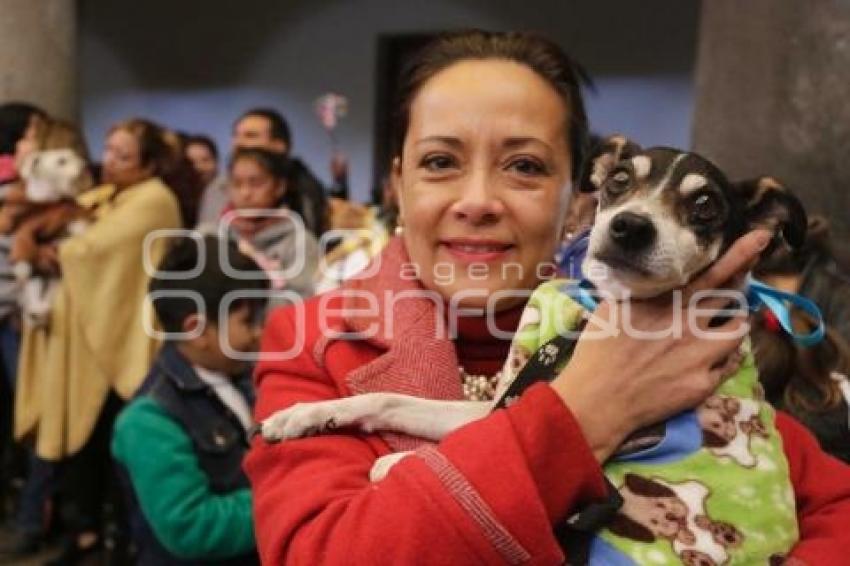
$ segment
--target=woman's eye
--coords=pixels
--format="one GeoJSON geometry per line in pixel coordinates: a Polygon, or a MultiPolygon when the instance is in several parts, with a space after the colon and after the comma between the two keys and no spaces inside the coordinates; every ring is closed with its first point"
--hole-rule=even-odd
{"type": "Polygon", "coordinates": [[[452,167],[455,163],[454,159],[446,155],[434,155],[430,156],[426,156],[419,165],[430,171],[441,171],[452,167]]]}
{"type": "Polygon", "coordinates": [[[524,158],[514,160],[510,163],[509,168],[523,175],[531,176],[544,175],[547,171],[544,165],[536,160],[524,158]]]}

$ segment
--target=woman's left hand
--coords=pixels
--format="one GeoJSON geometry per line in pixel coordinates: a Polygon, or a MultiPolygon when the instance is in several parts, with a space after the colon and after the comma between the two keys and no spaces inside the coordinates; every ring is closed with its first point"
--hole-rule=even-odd
{"type": "Polygon", "coordinates": [[[579,422],[589,444],[600,462],[604,461],[631,432],[698,405],[716,389],[723,379],[736,371],[740,361],[739,347],[748,329],[746,311],[740,310],[720,325],[711,322],[729,300],[728,293],[698,302],[699,311],[692,311],[691,298],[716,289],[736,292],[740,280],[770,240],[770,233],[762,231],[751,233],[739,239],[716,264],[679,292],[683,296],[681,304],[661,299],[624,302],[608,300],[601,302],[578,341],[573,357],[552,385],[579,422]]]}
{"type": "Polygon", "coordinates": [[[58,246],[55,242],[38,246],[37,253],[34,264],[37,272],[44,274],[48,274],[51,276],[59,276],[61,273],[61,267],[59,261],[58,246]]]}

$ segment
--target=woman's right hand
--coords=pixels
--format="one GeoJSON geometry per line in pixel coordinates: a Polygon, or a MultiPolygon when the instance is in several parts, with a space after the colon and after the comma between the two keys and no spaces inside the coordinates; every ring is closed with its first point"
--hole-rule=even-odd
{"type": "Polygon", "coordinates": [[[720,325],[708,325],[719,309],[727,308],[729,295],[699,300],[699,311],[687,312],[693,294],[715,289],[736,290],[741,289],[741,281],[770,240],[771,233],[760,229],[742,237],[709,269],[682,290],[682,301],[678,305],[669,298],[626,302],[603,301],[591,317],[567,366],[551,384],[577,419],[591,448],[600,462],[605,461],[631,432],[696,406],[706,399],[724,379],[734,373],[740,364],[740,345],[748,330],[747,313],[743,309],[720,325]],[[680,322],[681,332],[667,332],[680,322]],[[652,331],[664,336],[647,337],[652,331]]]}

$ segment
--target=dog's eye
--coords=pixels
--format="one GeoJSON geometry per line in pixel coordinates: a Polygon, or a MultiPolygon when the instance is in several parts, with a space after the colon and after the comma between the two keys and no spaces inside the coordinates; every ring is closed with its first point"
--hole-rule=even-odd
{"type": "Polygon", "coordinates": [[[617,195],[622,193],[629,187],[630,177],[628,171],[622,169],[615,172],[610,178],[607,188],[610,193],[617,195]]]}
{"type": "Polygon", "coordinates": [[[691,213],[693,219],[699,222],[709,222],[715,219],[719,213],[719,208],[716,200],[711,194],[702,194],[697,196],[693,202],[691,213]]]}

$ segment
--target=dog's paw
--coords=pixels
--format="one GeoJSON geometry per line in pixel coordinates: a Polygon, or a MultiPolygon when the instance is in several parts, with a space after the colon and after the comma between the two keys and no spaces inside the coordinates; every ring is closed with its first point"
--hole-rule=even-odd
{"type": "Polygon", "coordinates": [[[66,228],[68,233],[72,236],[80,235],[86,231],[89,225],[86,221],[82,220],[74,220],[68,224],[66,228]]]}
{"type": "Polygon", "coordinates": [[[374,483],[384,479],[392,467],[405,457],[412,453],[408,451],[389,454],[381,457],[376,460],[371,469],[369,475],[370,481],[374,483]]]}
{"type": "Polygon", "coordinates": [[[275,413],[263,421],[260,428],[263,438],[269,442],[275,442],[312,436],[337,428],[340,424],[336,417],[336,412],[328,402],[316,402],[314,403],[298,403],[289,408],[275,413]]]}
{"type": "Polygon", "coordinates": [[[51,309],[51,305],[48,301],[34,300],[29,300],[23,305],[22,310],[24,318],[29,326],[34,328],[38,328],[46,326],[49,320],[51,309]]]}
{"type": "Polygon", "coordinates": [[[22,282],[29,280],[32,275],[32,265],[28,262],[24,261],[20,261],[15,263],[13,267],[13,272],[17,281],[22,282]]]}

